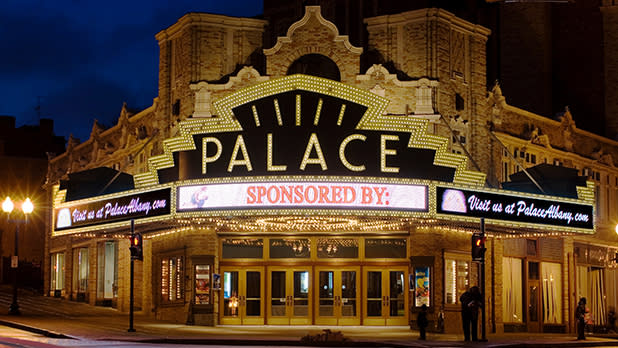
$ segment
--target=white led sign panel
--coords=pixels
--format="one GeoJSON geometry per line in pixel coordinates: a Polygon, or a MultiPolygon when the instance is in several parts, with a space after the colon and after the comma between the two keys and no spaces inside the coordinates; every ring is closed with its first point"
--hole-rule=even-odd
{"type": "Polygon", "coordinates": [[[177,211],[183,211],[233,209],[296,208],[319,209],[351,209],[417,211],[428,211],[427,194],[427,186],[419,185],[368,183],[308,182],[262,182],[260,183],[239,183],[184,186],[178,188],[177,200],[178,204],[177,211]]]}

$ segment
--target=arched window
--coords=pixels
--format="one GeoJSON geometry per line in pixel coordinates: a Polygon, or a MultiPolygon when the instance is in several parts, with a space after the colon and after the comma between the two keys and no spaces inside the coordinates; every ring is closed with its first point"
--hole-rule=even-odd
{"type": "Polygon", "coordinates": [[[293,62],[288,69],[287,75],[298,74],[304,74],[326,78],[337,81],[341,81],[340,71],[336,63],[326,56],[318,54],[309,54],[302,56],[293,62]]]}

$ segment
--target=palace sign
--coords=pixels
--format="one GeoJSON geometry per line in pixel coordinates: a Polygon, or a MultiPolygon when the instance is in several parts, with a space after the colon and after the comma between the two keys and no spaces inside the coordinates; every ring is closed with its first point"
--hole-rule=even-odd
{"type": "Polygon", "coordinates": [[[178,188],[178,211],[233,209],[300,208],[320,208],[379,210],[427,211],[427,186],[366,183],[303,182],[264,182],[256,183],[213,184],[207,185],[183,186],[178,188]]]}

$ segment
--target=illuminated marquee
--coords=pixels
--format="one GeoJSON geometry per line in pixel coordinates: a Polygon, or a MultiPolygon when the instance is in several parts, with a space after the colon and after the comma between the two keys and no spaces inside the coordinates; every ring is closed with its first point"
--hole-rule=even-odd
{"type": "Polygon", "coordinates": [[[580,204],[520,196],[516,196],[484,192],[441,187],[436,187],[437,199],[437,214],[452,214],[461,216],[480,217],[498,220],[525,223],[535,223],[539,224],[593,230],[593,205],[580,204]]]}
{"type": "Polygon", "coordinates": [[[303,75],[291,75],[242,89],[213,103],[217,116],[211,118],[187,119],[179,124],[179,136],[164,141],[164,154],[149,159],[149,171],[135,176],[136,187],[141,187],[184,180],[257,176],[323,176],[344,177],[376,177],[405,178],[451,182],[479,186],[484,184],[484,174],[467,170],[466,157],[449,151],[447,138],[427,133],[427,120],[408,116],[383,114],[389,101],[370,92],[327,79],[303,75]]]}
{"type": "Polygon", "coordinates": [[[419,185],[411,185],[364,183],[304,182],[258,182],[256,183],[239,183],[184,186],[178,188],[178,211],[229,209],[297,208],[331,208],[379,210],[383,209],[413,211],[427,211],[427,186],[419,185]]]}
{"type": "Polygon", "coordinates": [[[55,223],[55,230],[62,230],[127,220],[170,214],[170,207],[171,189],[167,188],[165,189],[146,192],[113,198],[82,203],[80,202],[67,206],[54,209],[55,223]]]}

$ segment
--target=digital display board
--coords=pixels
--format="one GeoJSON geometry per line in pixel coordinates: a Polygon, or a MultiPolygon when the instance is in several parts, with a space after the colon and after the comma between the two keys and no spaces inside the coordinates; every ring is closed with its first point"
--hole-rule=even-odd
{"type": "Polygon", "coordinates": [[[418,211],[428,211],[427,186],[417,185],[366,183],[306,182],[262,182],[260,183],[239,183],[184,186],[178,188],[177,200],[178,204],[177,211],[186,211],[228,209],[298,208],[309,208],[318,209],[322,208],[339,209],[379,209],[418,211]]]}
{"type": "Polygon", "coordinates": [[[170,207],[171,189],[168,188],[159,190],[146,192],[102,200],[82,203],[54,209],[55,223],[55,230],[62,230],[99,224],[134,219],[156,216],[170,214],[170,207]]]}
{"type": "Polygon", "coordinates": [[[593,205],[579,204],[519,196],[515,196],[451,188],[436,187],[437,198],[437,214],[451,214],[463,216],[478,217],[524,223],[532,223],[593,230],[593,205]]]}

